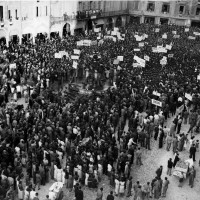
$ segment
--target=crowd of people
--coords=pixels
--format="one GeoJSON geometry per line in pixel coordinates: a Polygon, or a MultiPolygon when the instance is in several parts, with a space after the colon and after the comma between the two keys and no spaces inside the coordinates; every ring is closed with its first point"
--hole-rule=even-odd
{"type": "MultiPolygon", "coordinates": [[[[184,118],[184,123],[191,123],[188,132],[199,131],[199,105],[199,82],[197,77],[200,71],[199,63],[199,36],[195,35],[195,39],[187,39],[199,30],[191,26],[187,32],[185,27],[170,25],[130,24],[119,28],[120,35],[124,35],[124,39],[103,39],[108,33],[106,29],[98,33],[93,32],[88,35],[77,35],[64,38],[38,39],[36,43],[27,42],[22,45],[10,43],[8,47],[2,44],[1,49],[4,61],[1,65],[0,74],[1,93],[0,97],[1,109],[0,115],[1,119],[0,134],[0,199],[14,199],[17,190],[19,200],[34,200],[39,199],[37,191],[52,179],[65,183],[64,187],[75,191],[76,200],[82,200],[81,184],[90,188],[97,188],[103,175],[107,175],[114,190],[115,195],[121,195],[131,196],[131,190],[134,189],[134,200],[148,199],[152,195],[157,200],[161,195],[165,197],[169,183],[168,178],[161,179],[162,169],[156,171],[156,178],[142,186],[139,181],[133,186],[131,168],[133,164],[142,165],[142,147],[151,150],[151,138],[158,139],[158,148],[162,148],[165,140],[169,151],[173,142],[173,152],[182,151],[188,135],[181,133],[181,125],[184,118]],[[90,95],[81,95],[71,102],[62,94],[63,83],[70,82],[75,73],[75,81],[79,81],[93,89],[90,95]],[[149,59],[144,67],[133,67],[134,55],[142,58],[149,55],[149,59]],[[92,46],[77,46],[77,42],[83,39],[96,40],[101,37],[102,42],[92,46]],[[152,52],[152,47],[167,44],[173,47],[166,53],[158,53],[152,52]],[[81,50],[77,69],[72,67],[73,63],[71,56],[76,48],[81,50]],[[28,103],[28,107],[24,108],[14,102],[10,103],[10,99],[16,100],[23,96],[28,103]],[[140,35],[147,34],[143,47],[139,47],[134,34],[140,35]],[[170,116],[175,116],[172,126],[168,128],[163,125],[170,116]],[[62,58],[55,58],[55,52],[66,51],[69,55],[62,58]],[[95,91],[96,86],[103,88],[104,84],[110,84],[111,87],[104,91],[95,91]],[[123,56],[123,60],[117,65],[113,63],[117,56],[123,56]],[[160,60],[167,55],[167,61],[166,65],[161,65],[160,60]],[[160,102],[162,106],[156,106],[152,103],[152,98],[160,102]],[[192,95],[192,100],[185,99],[185,93],[192,95]],[[55,81],[58,83],[58,90],[52,87],[55,81]],[[128,131],[123,131],[128,121],[128,131]],[[162,38],[162,34],[167,34],[167,38],[162,38]],[[57,90],[56,96],[51,90],[57,90]],[[174,37],[174,30],[179,38],[174,37]],[[155,96],[154,90],[160,94],[155,96]],[[170,53],[174,57],[168,57],[170,53]],[[135,52],[136,48],[141,50],[135,52]]],[[[192,134],[189,148],[190,154],[195,162],[195,151],[193,145],[198,150],[198,143],[192,134]]],[[[102,187],[97,194],[97,200],[102,200],[102,187]]],[[[114,198],[112,191],[108,200],[114,198]]],[[[47,199],[51,198],[47,193],[47,199]]]]}

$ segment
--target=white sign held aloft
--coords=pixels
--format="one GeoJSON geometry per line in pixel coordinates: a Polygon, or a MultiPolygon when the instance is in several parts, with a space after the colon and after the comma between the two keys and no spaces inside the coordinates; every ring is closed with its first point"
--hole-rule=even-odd
{"type": "Polygon", "coordinates": [[[158,101],[159,100],[152,99],[152,104],[157,106],[162,107],[162,102],[158,101]]]}
{"type": "Polygon", "coordinates": [[[80,50],[78,49],[74,49],[74,54],[80,55],[78,54],[80,54],[80,50]]]}

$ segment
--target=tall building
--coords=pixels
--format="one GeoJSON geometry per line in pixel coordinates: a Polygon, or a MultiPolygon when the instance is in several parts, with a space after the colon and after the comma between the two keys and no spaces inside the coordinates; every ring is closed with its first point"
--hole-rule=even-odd
{"type": "Polygon", "coordinates": [[[17,41],[18,39],[21,44],[22,38],[32,38],[33,43],[37,34],[45,33],[48,37],[56,32],[61,36],[68,34],[74,34],[75,32],[88,31],[94,28],[94,27],[109,28],[116,26],[123,26],[130,21],[140,23],[153,23],[157,24],[170,23],[187,26],[200,26],[200,0],[164,0],[160,1],[156,0],[152,1],[147,0],[117,1],[102,0],[98,1],[96,0],[92,1],[64,0],[17,0],[15,1],[5,0],[0,2],[0,21],[1,25],[0,30],[0,41],[4,40],[7,44],[11,40],[17,41]]]}

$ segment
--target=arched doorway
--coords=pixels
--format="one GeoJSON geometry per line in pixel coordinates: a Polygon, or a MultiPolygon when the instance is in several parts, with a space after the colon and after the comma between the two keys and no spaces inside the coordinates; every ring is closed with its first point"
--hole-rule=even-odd
{"type": "Polygon", "coordinates": [[[113,22],[112,18],[108,18],[107,23],[107,27],[108,29],[112,29],[113,27],[113,22]]]}
{"type": "Polygon", "coordinates": [[[2,29],[0,29],[0,44],[1,46],[6,44],[6,32],[2,29]]]}
{"type": "Polygon", "coordinates": [[[71,35],[70,28],[70,24],[68,23],[66,23],[63,28],[63,36],[71,35]]]}
{"type": "Polygon", "coordinates": [[[122,19],[120,15],[119,17],[117,17],[116,21],[116,25],[114,26],[118,27],[121,27],[122,25],[122,19]]]}

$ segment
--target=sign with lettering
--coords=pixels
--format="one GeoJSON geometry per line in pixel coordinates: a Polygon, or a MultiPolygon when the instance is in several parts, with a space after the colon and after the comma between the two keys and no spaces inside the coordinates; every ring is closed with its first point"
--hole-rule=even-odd
{"type": "Polygon", "coordinates": [[[157,106],[162,107],[162,102],[158,101],[159,100],[152,99],[152,104],[157,106]]]}

